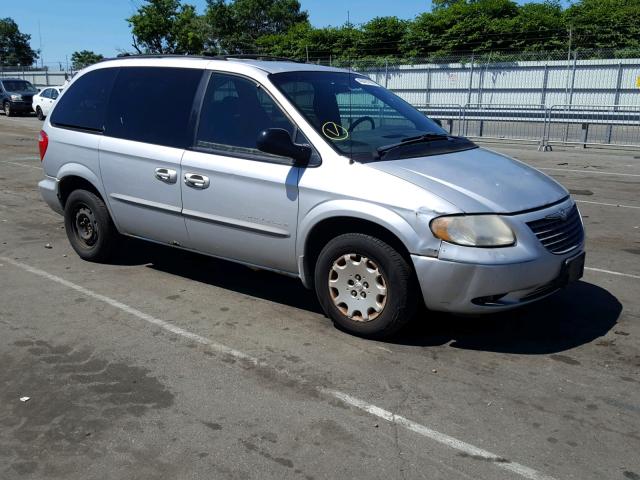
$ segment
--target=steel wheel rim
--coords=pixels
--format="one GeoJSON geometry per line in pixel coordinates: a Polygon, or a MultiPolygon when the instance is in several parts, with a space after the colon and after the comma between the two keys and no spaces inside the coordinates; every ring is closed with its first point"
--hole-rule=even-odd
{"type": "Polygon", "coordinates": [[[376,262],[363,255],[355,253],[350,253],[341,256],[334,261],[329,272],[328,284],[330,296],[336,308],[349,319],[360,322],[369,322],[374,320],[381,314],[385,307],[388,295],[387,290],[387,281],[376,262]]]}
{"type": "Polygon", "coordinates": [[[86,204],[81,204],[76,208],[75,212],[73,225],[76,236],[85,246],[90,247],[94,246],[98,238],[98,226],[94,215],[91,209],[86,204]]]}

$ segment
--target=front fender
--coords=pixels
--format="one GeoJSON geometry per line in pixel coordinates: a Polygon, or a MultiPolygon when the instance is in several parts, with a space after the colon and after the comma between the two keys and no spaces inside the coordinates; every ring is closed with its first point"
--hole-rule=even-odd
{"type": "Polygon", "coordinates": [[[390,231],[401,241],[410,253],[417,254],[427,254],[438,248],[439,242],[432,245],[429,239],[434,237],[425,234],[428,230],[428,225],[422,225],[417,212],[409,211],[403,212],[406,216],[386,207],[368,202],[351,199],[337,199],[324,202],[315,206],[304,215],[299,222],[296,246],[300,275],[305,285],[309,284],[304,265],[305,250],[308,238],[315,226],[325,220],[340,217],[348,217],[372,222],[390,231]],[[413,226],[408,219],[413,220],[413,226]]]}

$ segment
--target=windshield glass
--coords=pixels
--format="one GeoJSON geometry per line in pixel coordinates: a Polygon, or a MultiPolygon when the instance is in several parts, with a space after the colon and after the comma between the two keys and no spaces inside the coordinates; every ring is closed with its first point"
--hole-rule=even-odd
{"type": "Polygon", "coordinates": [[[11,92],[20,92],[35,93],[37,90],[30,82],[22,80],[6,80],[2,82],[4,87],[6,91],[11,92]]]}
{"type": "MultiPolygon", "coordinates": [[[[379,151],[397,143],[429,134],[437,136],[446,136],[447,132],[435,122],[428,118],[402,99],[364,76],[346,72],[317,72],[302,71],[271,74],[270,79],[326,140],[339,152],[355,160],[362,161],[376,160],[382,158],[379,151]]],[[[424,139],[424,145],[420,148],[411,148],[401,157],[421,156],[423,151],[429,148],[430,139],[424,139]]]]}

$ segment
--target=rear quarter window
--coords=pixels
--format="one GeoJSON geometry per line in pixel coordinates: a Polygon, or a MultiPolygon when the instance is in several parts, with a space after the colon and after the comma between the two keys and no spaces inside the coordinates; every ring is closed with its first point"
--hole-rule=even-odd
{"type": "Polygon", "coordinates": [[[195,95],[203,73],[200,69],[158,67],[122,67],[114,84],[108,108],[105,134],[114,137],[148,143],[185,149],[190,143],[189,122],[195,95]]]}
{"type": "Polygon", "coordinates": [[[111,89],[118,71],[115,67],[91,71],[85,74],[72,83],[65,95],[58,101],[51,117],[51,123],[55,126],[65,128],[71,128],[95,132],[104,132],[105,114],[111,89]]]}

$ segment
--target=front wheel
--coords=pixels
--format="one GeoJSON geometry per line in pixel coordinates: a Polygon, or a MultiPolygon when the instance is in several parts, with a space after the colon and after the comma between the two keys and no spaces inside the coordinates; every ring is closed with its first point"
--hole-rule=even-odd
{"type": "Polygon", "coordinates": [[[391,336],[407,324],[414,314],[417,303],[417,290],[412,269],[406,259],[391,246],[379,239],[365,234],[351,233],[338,236],[329,242],[324,248],[317,259],[315,273],[315,287],[318,298],[325,312],[339,328],[356,335],[371,338],[381,338],[391,336]]]}
{"type": "Polygon", "coordinates": [[[11,117],[14,116],[14,113],[11,108],[11,103],[7,101],[6,101],[3,106],[5,114],[7,117],[11,117]]]}
{"type": "Polygon", "coordinates": [[[81,258],[88,261],[101,262],[108,260],[118,236],[106,206],[100,197],[91,192],[84,190],[76,190],[71,193],[66,201],[64,218],[66,232],[71,245],[81,258]]]}
{"type": "Polygon", "coordinates": [[[37,118],[42,121],[46,118],[45,117],[42,110],[40,106],[37,106],[36,109],[37,118]]]}

